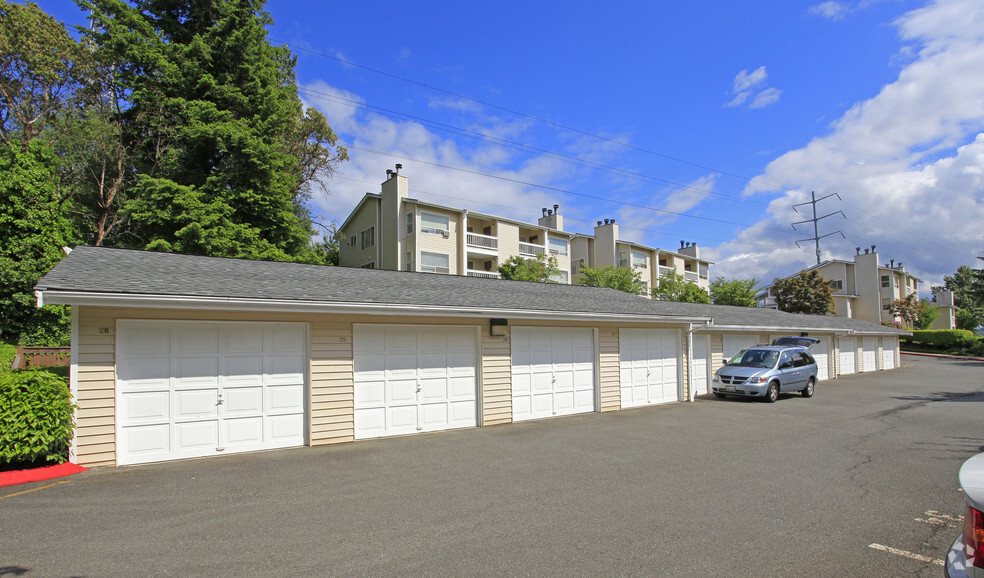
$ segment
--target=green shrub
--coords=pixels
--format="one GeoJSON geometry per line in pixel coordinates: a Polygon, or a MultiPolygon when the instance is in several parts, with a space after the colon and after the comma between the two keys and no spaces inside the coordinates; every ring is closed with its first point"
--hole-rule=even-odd
{"type": "Polygon", "coordinates": [[[0,373],[9,370],[16,354],[16,346],[11,344],[4,344],[0,343],[0,373]]]}
{"type": "Polygon", "coordinates": [[[916,344],[935,346],[944,349],[961,349],[971,347],[976,344],[977,338],[970,331],[956,329],[958,330],[933,330],[913,331],[912,338],[903,338],[908,342],[916,344]]]}
{"type": "Polygon", "coordinates": [[[978,337],[975,344],[968,349],[968,353],[973,356],[980,357],[984,357],[984,337],[978,337]]]}
{"type": "Polygon", "coordinates": [[[0,371],[0,462],[12,463],[19,462],[50,461],[60,463],[65,461],[74,427],[73,418],[74,407],[66,380],[45,371],[36,370],[0,371]]]}

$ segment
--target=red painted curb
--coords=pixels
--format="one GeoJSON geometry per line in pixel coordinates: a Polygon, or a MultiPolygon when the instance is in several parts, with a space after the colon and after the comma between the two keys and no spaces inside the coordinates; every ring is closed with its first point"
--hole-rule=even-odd
{"type": "Polygon", "coordinates": [[[66,476],[88,470],[87,468],[71,463],[67,462],[61,464],[29,469],[4,472],[0,472],[0,487],[10,486],[15,485],[52,479],[66,476]]]}

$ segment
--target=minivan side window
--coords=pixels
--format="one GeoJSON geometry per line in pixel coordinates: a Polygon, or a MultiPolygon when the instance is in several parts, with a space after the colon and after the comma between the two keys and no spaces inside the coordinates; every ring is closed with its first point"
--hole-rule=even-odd
{"type": "Polygon", "coordinates": [[[781,368],[787,364],[791,365],[792,359],[791,353],[787,351],[781,352],[779,367],[781,368]]]}
{"type": "Polygon", "coordinates": [[[800,367],[810,365],[812,361],[809,355],[805,352],[796,352],[794,360],[794,367],[800,367]]]}

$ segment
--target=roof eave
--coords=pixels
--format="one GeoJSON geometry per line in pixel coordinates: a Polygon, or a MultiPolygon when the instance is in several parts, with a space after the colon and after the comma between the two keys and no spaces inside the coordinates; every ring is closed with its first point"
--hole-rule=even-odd
{"type": "Polygon", "coordinates": [[[387,303],[308,301],[168,295],[155,295],[112,293],[99,293],[46,289],[37,290],[38,305],[55,304],[79,306],[127,307],[177,309],[215,309],[241,311],[249,311],[310,313],[315,312],[351,314],[396,315],[448,317],[504,317],[516,319],[543,319],[563,321],[616,321],[620,323],[706,323],[711,318],[702,316],[685,316],[556,311],[474,307],[454,307],[431,305],[414,305],[387,303]]]}

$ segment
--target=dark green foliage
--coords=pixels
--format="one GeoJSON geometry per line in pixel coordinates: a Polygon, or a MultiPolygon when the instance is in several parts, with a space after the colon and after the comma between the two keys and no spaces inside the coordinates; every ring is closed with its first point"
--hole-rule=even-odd
{"type": "Polygon", "coordinates": [[[273,22],[257,0],[206,0],[192,4],[162,0],[137,0],[128,4],[114,0],[95,0],[79,4],[91,12],[96,26],[85,34],[99,60],[115,63],[113,84],[126,96],[127,109],[121,111],[123,140],[128,143],[128,162],[136,176],[127,194],[130,200],[123,212],[129,217],[126,235],[117,238],[118,244],[161,251],[274,260],[306,260],[313,229],[306,202],[310,184],[322,180],[345,155],[323,117],[315,111],[303,111],[294,74],[295,59],[287,47],[273,47],[267,40],[265,27],[273,22]]]}
{"type": "Polygon", "coordinates": [[[12,344],[0,343],[0,373],[10,369],[11,365],[16,354],[16,346],[12,344]]]}
{"type": "Polygon", "coordinates": [[[513,256],[498,266],[498,270],[502,279],[550,283],[556,283],[555,277],[561,273],[557,266],[557,261],[555,257],[541,254],[534,258],[524,258],[517,256],[513,256]]]}
{"type": "Polygon", "coordinates": [[[960,328],[971,329],[984,324],[984,270],[960,266],[953,276],[944,276],[944,289],[954,292],[954,304],[964,312],[961,326],[961,313],[958,311],[957,323],[960,328]]]}
{"type": "Polygon", "coordinates": [[[68,309],[64,307],[37,308],[33,288],[37,281],[64,257],[63,246],[72,244],[71,224],[62,216],[60,203],[55,194],[55,160],[53,150],[36,138],[24,146],[0,144],[0,223],[0,334],[5,341],[45,345],[62,345],[68,329],[68,309]],[[37,340],[24,338],[33,335],[37,340]]]}
{"type": "Polygon", "coordinates": [[[668,301],[700,303],[711,303],[710,296],[693,281],[686,281],[684,276],[674,271],[660,275],[658,286],[652,289],[651,294],[653,299],[668,301]]]}
{"type": "Polygon", "coordinates": [[[971,311],[962,309],[956,311],[955,320],[956,328],[969,331],[973,331],[982,324],[980,318],[971,311]]]}
{"type": "Polygon", "coordinates": [[[776,295],[775,299],[779,310],[794,313],[801,313],[819,315],[833,314],[834,310],[833,294],[831,287],[816,270],[801,272],[793,276],[783,279],[776,278],[773,282],[776,295]]]}
{"type": "Polygon", "coordinates": [[[8,463],[41,461],[65,462],[74,427],[73,418],[73,406],[67,380],[56,376],[50,372],[39,370],[4,371],[0,368],[0,461],[8,463]]]}
{"type": "Polygon", "coordinates": [[[594,268],[585,268],[581,270],[580,286],[605,287],[615,289],[635,295],[644,295],[646,291],[646,286],[641,277],[641,273],[635,269],[626,267],[605,266],[594,268]]]}
{"type": "Polygon", "coordinates": [[[725,305],[749,307],[753,307],[757,305],[755,286],[759,283],[755,278],[746,280],[734,279],[716,278],[711,282],[710,289],[710,296],[713,303],[719,305],[725,305]]]}
{"type": "Polygon", "coordinates": [[[958,329],[956,330],[936,330],[914,331],[912,337],[901,337],[902,340],[910,343],[940,347],[942,349],[965,348],[975,345],[978,340],[972,332],[958,329]]]}

